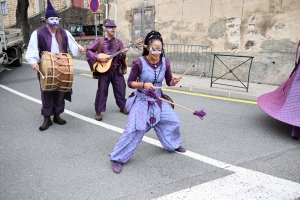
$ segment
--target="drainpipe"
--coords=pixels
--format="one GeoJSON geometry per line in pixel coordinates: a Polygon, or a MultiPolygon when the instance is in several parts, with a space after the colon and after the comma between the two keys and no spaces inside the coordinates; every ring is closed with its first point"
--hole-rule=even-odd
{"type": "Polygon", "coordinates": [[[108,0],[105,0],[105,19],[109,18],[108,17],[108,0]]]}
{"type": "MultiPolygon", "coordinates": [[[[117,0],[115,0],[115,15],[114,20],[116,25],[118,26],[118,19],[117,21],[118,17],[118,11],[117,0]]],[[[117,30],[115,33],[115,37],[117,37],[117,30]]]]}

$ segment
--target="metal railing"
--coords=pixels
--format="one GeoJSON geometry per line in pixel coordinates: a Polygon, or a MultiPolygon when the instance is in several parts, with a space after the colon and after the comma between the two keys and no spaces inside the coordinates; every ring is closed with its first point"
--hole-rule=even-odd
{"type": "Polygon", "coordinates": [[[164,43],[164,48],[166,56],[171,62],[172,73],[173,72],[178,73],[182,73],[186,71],[188,69],[193,66],[193,67],[187,74],[199,75],[200,77],[205,76],[210,76],[211,66],[212,54],[212,50],[211,46],[207,45],[187,44],[178,44],[164,43]]]}
{"type": "Polygon", "coordinates": [[[213,64],[211,78],[211,88],[213,84],[216,84],[241,88],[245,88],[247,93],[248,92],[249,86],[250,72],[252,64],[253,58],[255,57],[251,56],[230,55],[213,53],[214,57],[213,60],[213,64]],[[216,82],[218,81],[222,81],[220,80],[225,79],[226,76],[227,80],[229,78],[233,80],[237,80],[241,85],[242,86],[233,85],[224,83],[216,82]],[[217,73],[216,71],[214,72],[217,61],[219,61],[219,66],[220,66],[224,66],[222,71],[219,67],[217,73]],[[243,80],[247,82],[246,86],[243,82],[243,80]],[[249,63],[249,66],[244,66],[249,63]],[[226,57],[228,59],[225,61],[226,57]],[[215,77],[214,75],[215,72],[215,77]]]}

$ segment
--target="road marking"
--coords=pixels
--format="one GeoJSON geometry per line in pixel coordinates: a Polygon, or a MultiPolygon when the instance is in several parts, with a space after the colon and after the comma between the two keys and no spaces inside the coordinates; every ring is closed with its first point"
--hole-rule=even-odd
{"type": "MultiPolygon", "coordinates": [[[[178,153],[182,155],[222,169],[230,171],[235,173],[231,175],[218,179],[180,191],[157,198],[157,200],[191,199],[270,199],[274,200],[289,199],[294,199],[300,197],[300,184],[298,183],[272,176],[258,172],[229,164],[190,151],[186,151],[186,153],[178,153]]],[[[122,134],[125,130],[87,117],[65,109],[65,113],[82,120],[122,134]]],[[[32,97],[0,84],[0,87],[8,91],[34,102],[42,105],[41,101],[32,97]]],[[[146,136],[144,136],[143,141],[156,146],[163,148],[159,141],[146,136]]]]}
{"type": "MultiPolygon", "coordinates": [[[[222,100],[235,102],[251,104],[257,104],[257,102],[253,101],[237,99],[230,98],[224,97],[215,96],[211,95],[196,93],[183,91],[171,89],[165,89],[165,88],[161,90],[171,92],[177,93],[191,95],[195,96],[199,96],[208,98],[212,98],[222,100]]],[[[88,74],[82,74],[80,75],[85,76],[92,77],[92,75],[88,74]]]]}
{"type": "Polygon", "coordinates": [[[277,178],[272,176],[257,172],[245,169],[240,169],[239,172],[230,175],[225,177],[208,182],[170,194],[159,197],[154,200],[182,200],[180,199],[189,200],[197,200],[201,199],[208,200],[221,200],[225,199],[244,200],[252,200],[256,199],[271,200],[281,200],[286,199],[294,200],[300,196],[300,185],[297,183],[282,179],[277,178]]]}

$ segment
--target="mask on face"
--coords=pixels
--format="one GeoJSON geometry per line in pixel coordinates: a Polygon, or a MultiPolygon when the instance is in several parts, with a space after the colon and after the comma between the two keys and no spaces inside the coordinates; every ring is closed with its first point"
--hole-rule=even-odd
{"type": "Polygon", "coordinates": [[[108,31],[111,31],[116,29],[116,27],[106,27],[107,32],[108,31]]]}
{"type": "Polygon", "coordinates": [[[150,46],[150,50],[151,54],[161,54],[162,53],[162,49],[160,48],[158,48],[158,49],[152,46],[151,48],[150,46]]]}
{"type": "Polygon", "coordinates": [[[59,18],[57,17],[50,17],[47,19],[47,23],[53,28],[58,28],[59,24],[59,18]]]}

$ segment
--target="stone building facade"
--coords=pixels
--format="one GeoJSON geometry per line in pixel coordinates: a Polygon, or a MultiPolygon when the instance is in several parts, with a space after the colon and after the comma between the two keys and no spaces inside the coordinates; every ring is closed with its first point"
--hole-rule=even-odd
{"type": "MultiPolygon", "coordinates": [[[[75,7],[89,9],[89,0],[50,0],[55,10],[59,12],[63,12],[65,10],[70,8],[71,7],[75,7]]],[[[5,2],[6,6],[7,14],[4,14],[4,19],[5,27],[10,27],[15,25],[16,23],[16,15],[17,1],[13,0],[0,0],[0,2],[5,2]]],[[[28,13],[28,17],[31,18],[41,13],[44,13],[46,8],[47,8],[47,0],[28,0],[29,2],[28,13]]],[[[100,3],[101,6],[98,13],[103,12],[104,5],[103,7],[104,1],[105,0],[101,0],[100,3]]]]}
{"type": "MultiPolygon", "coordinates": [[[[125,45],[138,37],[144,37],[146,33],[153,29],[159,31],[163,36],[164,42],[175,44],[202,44],[209,45],[214,53],[233,55],[254,56],[250,76],[250,82],[273,84],[280,84],[287,79],[294,67],[295,59],[295,52],[300,36],[299,28],[300,26],[300,0],[175,0],[108,0],[108,5],[106,8],[103,0],[101,0],[101,6],[99,12],[104,13],[118,25],[117,32],[117,37],[123,40],[125,45]]],[[[88,8],[89,4],[89,0],[50,0],[56,10],[62,10],[73,5],[88,8]]],[[[15,23],[15,10],[17,1],[7,1],[8,13],[5,22],[7,26],[15,23]]],[[[41,6],[40,2],[44,0],[29,0],[30,4],[28,11],[29,17],[35,15],[41,6]]],[[[131,48],[128,54],[130,64],[131,60],[142,54],[140,49],[131,48]]],[[[241,68],[236,74],[246,81],[246,69],[241,68]]],[[[225,63],[229,66],[235,66],[236,62],[233,57],[228,57],[225,63]]],[[[223,68],[218,71],[216,64],[214,74],[217,76],[225,72],[223,68]]],[[[85,41],[87,46],[90,42],[85,41]]],[[[231,76],[227,79],[235,78],[231,76]]]]}
{"type": "MultiPolygon", "coordinates": [[[[300,31],[298,30],[300,26],[300,0],[182,0],[174,1],[170,0],[109,0],[109,13],[108,17],[115,20],[118,26],[117,36],[128,42],[138,33],[135,28],[137,26],[136,22],[144,24],[153,21],[153,28],[161,33],[165,42],[169,43],[192,44],[206,44],[211,46],[213,53],[252,56],[254,57],[251,70],[250,81],[252,82],[272,84],[280,84],[287,79],[294,67],[295,57],[295,52],[300,36],[300,31]],[[135,18],[137,12],[141,12],[141,17],[135,18]],[[140,19],[144,17],[144,23],[134,19],[140,19]],[[153,10],[152,14],[146,11],[147,8],[153,10]]],[[[229,66],[236,63],[235,59],[231,58],[227,60],[229,66]]],[[[237,73],[245,73],[244,69],[237,73]]],[[[241,77],[247,77],[242,74],[241,77]]],[[[216,73],[223,74],[216,71],[216,73]]]]}

